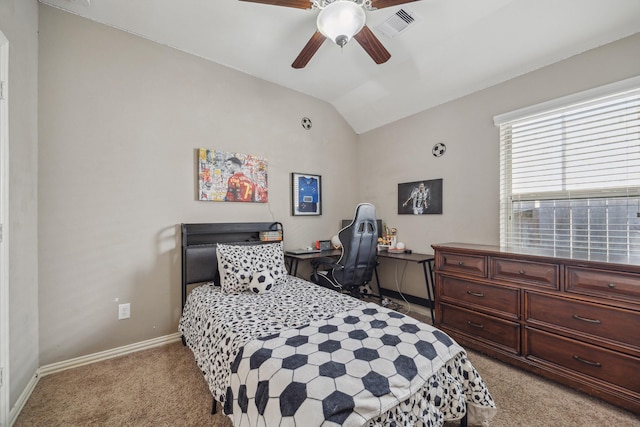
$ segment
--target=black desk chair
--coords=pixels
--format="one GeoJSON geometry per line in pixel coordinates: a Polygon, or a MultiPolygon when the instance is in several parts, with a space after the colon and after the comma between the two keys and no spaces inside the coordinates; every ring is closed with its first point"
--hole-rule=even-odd
{"type": "Polygon", "coordinates": [[[313,269],[311,281],[319,285],[342,292],[348,293],[357,298],[362,296],[360,287],[366,285],[370,282],[377,263],[377,243],[378,235],[375,208],[372,204],[362,203],[356,207],[355,216],[351,224],[341,230],[338,234],[342,247],[342,253],[338,261],[327,257],[318,258],[311,261],[313,269]]]}

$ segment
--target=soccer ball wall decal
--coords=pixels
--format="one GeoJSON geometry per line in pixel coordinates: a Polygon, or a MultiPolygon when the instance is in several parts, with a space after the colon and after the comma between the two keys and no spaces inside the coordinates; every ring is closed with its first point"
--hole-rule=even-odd
{"type": "Polygon", "coordinates": [[[433,156],[438,157],[440,157],[444,155],[446,151],[446,145],[443,143],[438,143],[433,146],[432,151],[433,156]]]}
{"type": "Polygon", "coordinates": [[[270,291],[274,284],[275,280],[273,276],[269,270],[265,270],[258,272],[254,273],[250,283],[250,288],[252,292],[260,294],[270,291]]]}

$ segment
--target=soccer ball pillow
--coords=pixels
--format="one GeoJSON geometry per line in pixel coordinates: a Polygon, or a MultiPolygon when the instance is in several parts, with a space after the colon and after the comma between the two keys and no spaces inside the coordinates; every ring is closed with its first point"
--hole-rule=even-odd
{"type": "Polygon", "coordinates": [[[252,278],[252,275],[250,271],[243,269],[236,269],[238,270],[233,272],[236,274],[236,277],[239,282],[241,286],[243,286],[245,290],[249,285],[252,278]]]}
{"type": "Polygon", "coordinates": [[[255,272],[252,277],[249,287],[252,292],[259,294],[265,293],[270,291],[275,283],[275,279],[269,270],[265,270],[263,271],[255,272]]]}

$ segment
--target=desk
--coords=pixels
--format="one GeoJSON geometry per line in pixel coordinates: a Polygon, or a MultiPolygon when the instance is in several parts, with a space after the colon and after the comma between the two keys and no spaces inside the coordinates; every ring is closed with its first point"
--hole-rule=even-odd
{"type": "Polygon", "coordinates": [[[298,265],[300,261],[309,261],[316,258],[325,257],[339,257],[343,252],[339,249],[333,249],[331,250],[311,253],[301,254],[294,254],[289,252],[285,252],[285,256],[289,261],[289,274],[293,276],[297,276],[298,265]]]}
{"type": "MultiPolygon", "coordinates": [[[[429,302],[429,307],[432,320],[432,325],[435,320],[434,311],[434,306],[435,304],[432,290],[434,281],[433,276],[433,271],[434,255],[418,253],[393,253],[386,251],[381,251],[377,253],[378,258],[384,258],[402,261],[415,262],[422,265],[429,302]]],[[[380,289],[380,283],[378,279],[378,275],[376,270],[376,278],[378,281],[378,285],[380,289]]]]}
{"type": "MultiPolygon", "coordinates": [[[[434,256],[429,254],[413,253],[409,254],[405,253],[392,253],[385,251],[381,251],[377,253],[377,258],[382,258],[393,259],[399,261],[415,262],[419,264],[422,264],[429,303],[429,307],[432,319],[432,323],[435,319],[434,313],[433,282],[433,270],[434,256]]],[[[289,261],[289,271],[292,276],[297,276],[298,265],[300,261],[309,261],[315,258],[326,257],[338,257],[342,254],[342,250],[336,249],[314,253],[302,254],[294,254],[285,252],[285,256],[289,261]]],[[[381,300],[382,298],[382,290],[376,266],[375,273],[376,278],[381,300]]]]}

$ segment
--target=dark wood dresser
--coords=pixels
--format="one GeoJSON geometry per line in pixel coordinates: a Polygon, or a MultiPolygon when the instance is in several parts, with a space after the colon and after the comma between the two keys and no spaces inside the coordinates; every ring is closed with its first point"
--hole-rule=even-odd
{"type": "Polygon", "coordinates": [[[452,243],[435,245],[435,282],[436,326],[449,334],[462,345],[582,391],[636,413],[640,413],[640,260],[610,260],[577,254],[551,254],[539,251],[502,248],[493,246],[452,243]]]}

